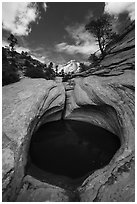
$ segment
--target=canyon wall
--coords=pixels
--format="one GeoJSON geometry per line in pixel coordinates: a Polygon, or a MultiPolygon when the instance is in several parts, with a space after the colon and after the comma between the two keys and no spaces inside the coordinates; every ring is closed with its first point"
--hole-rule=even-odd
{"type": "MultiPolygon", "coordinates": [[[[96,171],[86,179],[77,191],[79,195],[79,201],[87,202],[91,202],[95,201],[100,202],[115,202],[134,201],[134,174],[134,170],[135,116],[135,97],[135,78],[135,50],[135,39],[134,26],[121,38],[121,40],[108,48],[109,53],[100,63],[101,68],[88,73],[84,72],[81,76],[77,76],[69,82],[55,82],[51,80],[39,79],[34,79],[24,78],[19,82],[3,87],[3,116],[3,130],[2,139],[3,147],[3,201],[15,201],[19,192],[22,187],[22,183],[25,175],[25,168],[27,161],[27,155],[31,137],[33,133],[37,130],[39,126],[47,122],[63,119],[70,119],[86,121],[104,128],[117,135],[121,141],[121,147],[107,166],[96,171]]],[[[69,194],[63,189],[47,184],[42,184],[29,177],[26,182],[30,182],[34,187],[33,189],[25,194],[21,189],[21,196],[24,195],[26,201],[38,201],[37,198],[41,195],[41,201],[69,201],[69,194]],[[49,188],[52,189],[49,194],[49,188]],[[29,198],[27,199],[27,194],[29,198]]]]}

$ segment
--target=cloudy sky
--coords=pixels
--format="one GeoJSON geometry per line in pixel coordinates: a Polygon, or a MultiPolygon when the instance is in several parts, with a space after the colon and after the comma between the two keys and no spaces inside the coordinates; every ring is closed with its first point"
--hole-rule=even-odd
{"type": "Polygon", "coordinates": [[[98,50],[94,37],[85,30],[85,26],[90,20],[95,18],[106,12],[114,17],[113,27],[115,31],[120,32],[123,26],[126,22],[133,21],[135,17],[135,4],[132,2],[107,2],[109,3],[101,2],[48,2],[50,3],[40,2],[35,3],[27,2],[2,2],[2,30],[3,46],[6,46],[8,44],[7,39],[10,33],[14,34],[18,40],[18,46],[15,47],[18,52],[27,51],[31,54],[33,58],[38,58],[42,63],[47,63],[51,61],[57,64],[67,63],[66,62],[72,59],[79,61],[86,61],[89,55],[94,52],[98,50]]]}

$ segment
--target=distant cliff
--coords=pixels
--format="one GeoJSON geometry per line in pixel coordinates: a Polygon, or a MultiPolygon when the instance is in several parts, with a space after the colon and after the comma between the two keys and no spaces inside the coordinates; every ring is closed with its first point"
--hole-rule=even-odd
{"type": "Polygon", "coordinates": [[[61,65],[58,66],[58,72],[61,72],[62,68],[64,71],[64,73],[74,72],[78,72],[80,67],[80,63],[74,60],[69,61],[68,63],[61,65]]]}

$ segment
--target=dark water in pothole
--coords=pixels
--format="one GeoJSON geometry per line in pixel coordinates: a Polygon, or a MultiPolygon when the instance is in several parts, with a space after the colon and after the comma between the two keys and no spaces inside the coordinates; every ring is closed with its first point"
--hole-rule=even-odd
{"type": "Polygon", "coordinates": [[[89,174],[94,171],[108,164],[120,146],[120,141],[118,137],[110,132],[100,127],[91,124],[86,122],[71,120],[61,120],[59,121],[51,122],[44,125],[40,127],[37,131],[32,137],[30,145],[30,150],[29,152],[32,164],[33,164],[43,171],[54,174],[55,175],[68,177],[72,179],[77,179],[84,176],[89,174]]]}

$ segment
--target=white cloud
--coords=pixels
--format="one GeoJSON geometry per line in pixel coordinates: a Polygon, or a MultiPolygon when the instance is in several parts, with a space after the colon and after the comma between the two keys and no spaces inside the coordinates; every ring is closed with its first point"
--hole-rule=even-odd
{"type": "Polygon", "coordinates": [[[98,47],[95,45],[94,46],[88,43],[88,42],[84,44],[80,45],[70,45],[64,42],[56,45],[57,51],[61,52],[65,52],[72,55],[75,54],[79,53],[84,55],[87,56],[90,54],[95,52],[95,50],[96,52],[98,47]]]}
{"type": "MultiPolygon", "coordinates": [[[[45,63],[47,60],[47,56],[42,56],[42,55],[38,53],[33,50],[32,50],[29,48],[24,48],[26,47],[16,45],[15,48],[16,51],[21,54],[22,51],[27,52],[28,52],[28,53],[32,58],[37,60],[43,63],[45,63]]],[[[9,43],[7,41],[3,40],[2,42],[2,46],[4,47],[8,46],[9,48],[9,43]]]]}
{"type": "MultiPolygon", "coordinates": [[[[30,53],[30,49],[28,48],[27,48],[20,46],[16,45],[15,48],[15,50],[19,53],[23,52],[22,51],[30,53]]],[[[8,46],[9,48],[9,42],[8,42],[4,40],[2,42],[2,46],[4,47],[8,46]]]]}
{"type": "Polygon", "coordinates": [[[2,25],[3,29],[7,30],[18,36],[27,35],[31,32],[30,23],[35,22],[39,16],[37,5],[36,3],[26,2],[3,2],[2,5],[2,25]]]}
{"type": "Polygon", "coordinates": [[[94,37],[89,33],[85,30],[85,28],[83,24],[77,24],[73,26],[68,26],[67,25],[66,30],[71,38],[74,38],[72,39],[76,42],[73,44],[69,44],[65,42],[60,43],[56,45],[56,50],[60,52],[65,52],[72,55],[75,54],[79,53],[84,55],[87,56],[92,53],[93,53],[98,50],[98,46],[96,42],[94,37]]]}
{"type": "Polygon", "coordinates": [[[89,10],[87,13],[87,15],[85,17],[86,22],[93,18],[94,14],[93,16],[93,11],[89,10]]]}
{"type": "Polygon", "coordinates": [[[45,63],[46,59],[47,58],[43,56],[39,56],[31,54],[31,57],[36,60],[40,61],[41,63],[45,63]]]}
{"type": "Polygon", "coordinates": [[[43,7],[46,13],[47,8],[47,5],[44,1],[43,6],[43,7]]]}
{"type": "Polygon", "coordinates": [[[126,12],[128,12],[128,14],[131,20],[135,20],[135,2],[107,2],[106,1],[105,6],[104,12],[106,12],[112,15],[118,16],[120,14],[126,12]]]}
{"type": "Polygon", "coordinates": [[[22,51],[30,53],[30,50],[27,48],[21,47],[17,46],[19,47],[16,47],[16,51],[19,53],[23,52],[22,51]]]}
{"type": "Polygon", "coordinates": [[[2,46],[5,47],[5,46],[9,46],[9,43],[7,41],[3,40],[2,42],[2,46]]]}

